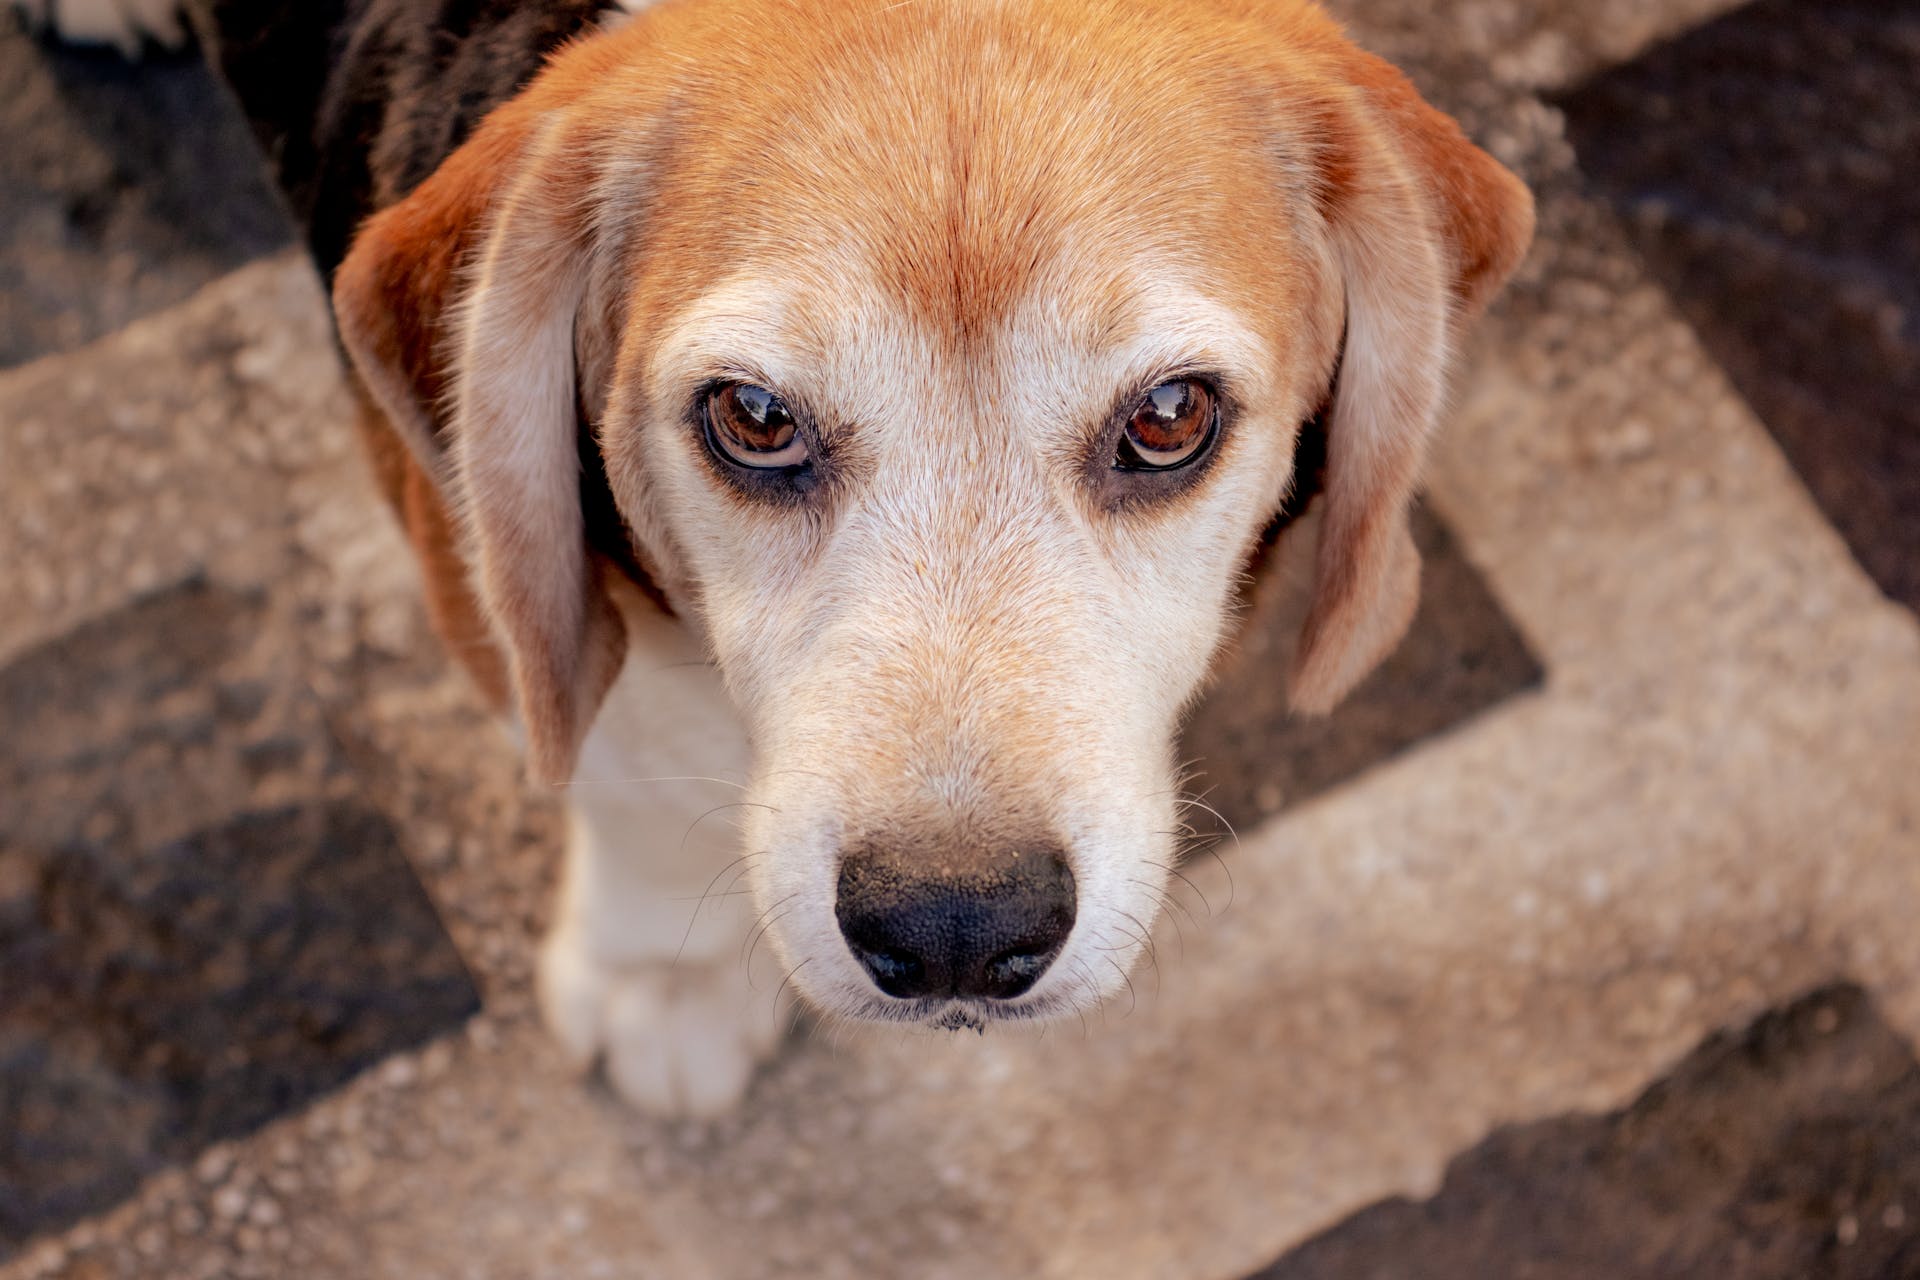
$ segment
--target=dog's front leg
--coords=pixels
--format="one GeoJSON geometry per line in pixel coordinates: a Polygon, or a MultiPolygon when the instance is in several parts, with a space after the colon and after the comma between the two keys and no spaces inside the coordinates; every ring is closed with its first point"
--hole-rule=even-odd
{"type": "Polygon", "coordinates": [[[734,830],[749,758],[745,736],[716,674],[678,625],[659,617],[629,621],[635,644],[585,743],[569,794],[566,862],[552,927],[541,950],[539,980],[543,1011],[556,1037],[582,1069],[600,1063],[616,1092],[639,1109],[662,1114],[711,1116],[734,1106],[779,1038],[780,1022],[772,994],[751,988],[743,954],[753,917],[744,888],[746,860],[734,830]]]}

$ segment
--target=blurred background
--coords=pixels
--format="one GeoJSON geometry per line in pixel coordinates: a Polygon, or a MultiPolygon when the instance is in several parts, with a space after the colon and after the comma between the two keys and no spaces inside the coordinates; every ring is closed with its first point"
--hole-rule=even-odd
{"type": "Polygon", "coordinates": [[[1187,738],[1232,834],[1199,860],[1131,1000],[1048,1036],[884,1038],[802,1025],[736,1117],[708,1127],[651,1123],[570,1077],[536,1025],[528,976],[552,875],[558,816],[428,633],[408,555],[365,476],[323,298],[238,117],[197,57],[58,48],[0,16],[0,1276],[1102,1276],[1345,1278],[1920,1277],[1920,125],[1920,6],[1909,0],[1345,0],[1329,7],[1537,190],[1540,241],[1469,351],[1420,521],[1427,594],[1407,646],[1330,721],[1289,721],[1278,678],[1299,606],[1299,541],[1187,738]]]}

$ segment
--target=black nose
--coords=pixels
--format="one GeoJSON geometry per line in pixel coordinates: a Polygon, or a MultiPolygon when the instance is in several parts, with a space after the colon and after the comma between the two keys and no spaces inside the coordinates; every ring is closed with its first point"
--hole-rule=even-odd
{"type": "Polygon", "coordinates": [[[1058,849],[1046,847],[979,859],[964,872],[926,870],[949,860],[937,852],[923,858],[891,851],[855,850],[843,858],[837,885],[836,918],[852,951],[883,992],[899,999],[943,995],[1011,999],[1028,991],[1052,963],[1076,919],[1074,875],[1058,849]]]}

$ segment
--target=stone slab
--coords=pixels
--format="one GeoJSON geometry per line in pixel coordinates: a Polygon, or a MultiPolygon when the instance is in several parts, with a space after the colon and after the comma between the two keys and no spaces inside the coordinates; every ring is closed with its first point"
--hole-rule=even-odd
{"type": "Polygon", "coordinates": [[[1427,1201],[1394,1200],[1370,1207],[1258,1273],[1252,1280],[1621,1280],[1809,1280],[1893,1280],[1920,1275],[1920,1062],[1856,986],[1819,991],[1738,1031],[1715,1035],[1621,1111],[1544,1120],[1499,1131],[1451,1162],[1439,1193],[1427,1201]]]}
{"type": "Polygon", "coordinates": [[[1785,0],[1759,0],[1557,95],[1583,171],[1614,209],[1709,351],[1772,433],[1864,567],[1890,596],[1920,609],[1920,211],[1920,9],[1899,0],[1847,0],[1812,5],[1785,0]]]}
{"type": "Polygon", "coordinates": [[[83,345],[145,314],[176,303],[217,277],[290,242],[290,227],[247,132],[204,65],[192,56],[163,57],[132,66],[113,52],[64,48],[27,37],[12,6],[0,9],[0,181],[0,368],[83,345]]]}
{"type": "Polygon", "coordinates": [[[300,1106],[386,1056],[457,1025],[478,1006],[474,986],[401,852],[398,832],[364,797],[294,663],[285,625],[264,599],[189,582],[106,615],[0,667],[0,1045],[0,1258],[30,1237],[112,1204],[146,1176],[300,1106]]]}

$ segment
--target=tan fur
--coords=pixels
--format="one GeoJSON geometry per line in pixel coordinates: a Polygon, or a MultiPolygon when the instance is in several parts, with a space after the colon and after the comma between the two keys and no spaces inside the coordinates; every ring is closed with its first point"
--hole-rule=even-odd
{"type": "MultiPolygon", "coordinates": [[[[436,599],[457,600],[474,585],[502,645],[535,776],[556,784],[570,777],[579,742],[619,668],[624,646],[620,619],[600,583],[604,572],[584,540],[577,476],[573,342],[577,311],[586,294],[584,192],[569,182],[578,172],[564,146],[532,121],[530,95],[490,116],[488,126],[409,198],[370,221],[336,277],[334,297],[343,337],[367,386],[424,470],[442,477],[443,499],[402,511],[417,546],[427,546],[452,519],[465,518],[470,566],[429,559],[436,599]],[[508,174],[517,181],[503,191],[496,180],[508,174]]],[[[462,649],[484,686],[498,682],[483,670],[490,658],[462,649]]],[[[476,611],[461,604],[440,610],[464,616],[476,611]]]]}
{"type": "MultiPolygon", "coordinates": [[[[852,1017],[892,1017],[837,937],[832,914],[834,860],[855,839],[903,839],[959,865],[1010,831],[1044,831],[1068,848],[1082,906],[1066,950],[1039,984],[996,1016],[1040,1016],[1086,1004],[1120,983],[1174,854],[1173,731],[1231,625],[1236,577],[1290,484],[1296,431],[1334,389],[1315,598],[1292,678],[1297,706],[1326,710],[1394,645],[1413,614],[1419,573],[1405,519],[1459,329],[1514,267],[1531,233],[1525,189],[1308,4],[1196,0],[1160,5],[922,0],[914,5],[677,0],[567,50],[414,194],[368,223],[337,278],[335,305],[355,367],[408,454],[388,469],[430,480],[436,493],[403,504],[446,619],[490,618],[538,776],[563,781],[626,650],[657,652],[618,608],[620,564],[589,544],[578,491],[576,403],[585,406],[632,554],[715,662],[754,751],[745,829],[755,901],[782,906],[768,937],[804,996],[852,1017]],[[1107,508],[1085,483],[1086,444],[1127,389],[1197,368],[1221,379],[1237,411],[1207,472],[1166,501],[1107,508]],[[684,410],[713,378],[761,381],[808,410],[834,466],[828,490],[807,509],[750,499],[721,482],[684,410]],[[434,530],[465,529],[459,564],[434,530]]],[[[621,1038],[574,997],[658,979],[612,976],[589,937],[553,960],[571,1039],[621,1038]]],[[[599,860],[621,817],[590,820],[599,860]]],[[[606,920],[565,933],[606,937],[606,920]]]]}
{"type": "Polygon", "coordinates": [[[1429,432],[1437,420],[1452,339],[1518,263],[1532,235],[1532,200],[1518,180],[1464,138],[1455,123],[1420,100],[1401,72],[1349,45],[1333,53],[1357,93],[1344,110],[1323,119],[1319,137],[1323,208],[1341,264],[1349,304],[1347,361],[1331,411],[1325,517],[1317,557],[1314,599],[1294,664],[1290,693],[1295,708],[1316,714],[1330,711],[1402,638],[1418,606],[1419,561],[1404,519],[1416,485],[1429,432]]]}

